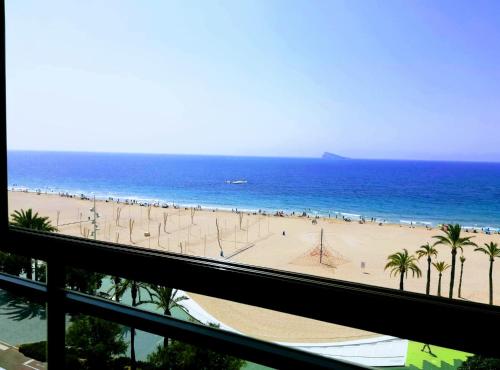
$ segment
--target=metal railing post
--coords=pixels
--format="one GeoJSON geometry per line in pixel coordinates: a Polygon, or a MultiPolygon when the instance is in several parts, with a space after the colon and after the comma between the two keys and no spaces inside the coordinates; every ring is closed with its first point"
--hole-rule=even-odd
{"type": "Polygon", "coordinates": [[[65,368],[65,335],[66,313],[64,301],[65,297],[64,287],[65,283],[65,267],[62,261],[57,261],[55,256],[47,260],[47,352],[48,369],[59,370],[65,368]]]}

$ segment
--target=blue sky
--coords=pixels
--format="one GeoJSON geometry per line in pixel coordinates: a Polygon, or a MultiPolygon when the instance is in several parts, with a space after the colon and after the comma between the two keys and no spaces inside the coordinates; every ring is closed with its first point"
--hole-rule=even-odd
{"type": "Polygon", "coordinates": [[[295,1],[291,0],[231,1],[7,1],[6,15],[7,60],[8,146],[12,149],[290,156],[318,156],[327,151],[358,158],[384,158],[500,161],[500,1],[295,1]]]}

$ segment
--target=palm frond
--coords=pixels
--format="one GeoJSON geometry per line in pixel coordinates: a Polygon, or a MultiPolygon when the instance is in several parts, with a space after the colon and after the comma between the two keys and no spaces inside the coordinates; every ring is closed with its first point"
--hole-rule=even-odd
{"type": "Polygon", "coordinates": [[[435,246],[442,244],[445,245],[449,245],[451,244],[449,239],[445,236],[440,235],[436,235],[436,236],[431,237],[438,240],[432,245],[435,246]]]}
{"type": "Polygon", "coordinates": [[[437,262],[433,262],[433,266],[435,267],[437,271],[441,273],[450,268],[450,265],[444,262],[444,261],[441,261],[437,262]]]}
{"type": "Polygon", "coordinates": [[[11,225],[27,228],[41,231],[52,232],[57,231],[57,228],[52,225],[50,219],[46,217],[39,216],[37,211],[34,215],[31,208],[25,211],[23,209],[19,210],[15,210],[11,215],[11,225]]]}
{"type": "Polygon", "coordinates": [[[425,243],[427,244],[422,245],[416,252],[418,259],[419,259],[423,257],[437,257],[438,252],[434,245],[430,245],[430,243],[425,243]]]}
{"type": "Polygon", "coordinates": [[[409,255],[407,248],[401,252],[397,252],[389,256],[388,257],[388,261],[384,269],[390,269],[390,276],[408,273],[408,271],[411,271],[413,276],[417,275],[419,278],[421,275],[421,271],[417,264],[417,260],[414,255],[409,255]]]}
{"type": "Polygon", "coordinates": [[[437,235],[432,237],[437,240],[436,241],[433,246],[442,245],[448,245],[454,250],[460,249],[462,252],[464,246],[477,246],[472,240],[473,236],[465,237],[461,237],[461,232],[462,228],[459,224],[451,225],[449,223],[443,231],[444,235],[437,235]]]}
{"type": "Polygon", "coordinates": [[[500,258],[500,248],[498,248],[498,244],[494,242],[489,242],[491,243],[484,243],[484,246],[475,248],[476,249],[473,251],[478,251],[483,253],[490,257],[490,259],[499,258],[500,258]]]}

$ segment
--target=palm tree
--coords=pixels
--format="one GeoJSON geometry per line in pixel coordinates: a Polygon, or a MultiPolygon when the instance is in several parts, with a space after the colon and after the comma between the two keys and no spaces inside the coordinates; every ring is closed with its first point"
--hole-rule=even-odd
{"type": "Polygon", "coordinates": [[[446,262],[440,261],[442,262],[437,262],[433,263],[433,265],[439,273],[438,288],[438,293],[437,291],[438,296],[441,296],[441,285],[442,273],[450,267],[451,266],[445,263],[446,262]]]}
{"type": "Polygon", "coordinates": [[[112,277],[112,278],[114,285],[114,289],[115,293],[114,295],[114,299],[116,302],[120,302],[121,296],[121,295],[116,293],[120,291],[121,278],[117,276],[112,277]]]}
{"type": "Polygon", "coordinates": [[[385,267],[384,270],[390,269],[390,276],[400,274],[400,282],[399,289],[404,291],[404,277],[408,275],[408,271],[412,271],[412,276],[420,277],[422,273],[420,269],[416,264],[417,260],[414,255],[409,255],[407,249],[403,249],[403,252],[398,252],[388,256],[388,262],[385,267]]]}
{"type": "MultiPolygon", "coordinates": [[[[22,208],[20,211],[16,210],[11,214],[11,220],[10,224],[16,226],[35,230],[49,232],[54,232],[58,229],[52,225],[49,217],[45,217],[39,216],[37,212],[33,214],[32,208],[27,209],[25,212],[22,208]]],[[[31,258],[28,258],[25,270],[26,270],[26,276],[28,279],[32,279],[32,270],[33,262],[31,258]]],[[[37,275],[37,263],[35,260],[35,275],[37,275]]]]}
{"type": "Polygon", "coordinates": [[[11,215],[12,220],[11,225],[32,229],[34,230],[52,232],[57,231],[57,228],[52,225],[49,217],[43,217],[38,215],[38,213],[33,213],[31,208],[26,211],[22,209],[20,211],[16,210],[11,215]]]}
{"type": "Polygon", "coordinates": [[[453,298],[454,281],[455,275],[456,258],[457,250],[460,249],[463,253],[463,246],[478,246],[470,240],[473,237],[461,237],[461,226],[458,224],[453,225],[449,224],[442,230],[446,235],[442,235],[432,236],[437,240],[434,245],[446,245],[450,246],[451,250],[452,258],[451,266],[450,283],[449,298],[453,298]]]}
{"type": "Polygon", "coordinates": [[[429,243],[425,243],[427,244],[420,246],[419,250],[415,251],[419,259],[423,257],[427,257],[427,265],[428,263],[427,273],[426,294],[429,295],[430,293],[431,268],[431,266],[432,256],[437,257],[438,252],[436,248],[432,245],[432,247],[429,243]]]}
{"type": "Polygon", "coordinates": [[[460,299],[461,297],[461,289],[462,285],[463,271],[464,264],[466,260],[466,259],[462,254],[460,257],[461,268],[459,281],[458,296],[460,299]]]}
{"type": "MultiPolygon", "coordinates": [[[[171,288],[153,284],[149,284],[148,287],[149,300],[141,300],[138,304],[155,304],[157,308],[163,310],[164,315],[171,316],[171,310],[176,307],[179,308],[188,314],[188,309],[183,306],[180,302],[189,298],[185,296],[177,296],[178,290],[171,288]]],[[[167,348],[168,344],[168,337],[165,336],[163,342],[163,348],[167,348]]]]}
{"type": "Polygon", "coordinates": [[[493,242],[488,243],[484,243],[484,247],[477,247],[474,251],[479,251],[484,253],[488,256],[490,261],[489,276],[489,304],[492,305],[493,303],[493,264],[496,258],[500,258],[500,248],[498,248],[498,244],[493,242]]]}
{"type": "MultiPolygon", "coordinates": [[[[125,279],[120,281],[118,281],[119,278],[114,281],[115,284],[109,289],[108,294],[113,291],[115,299],[118,303],[126,291],[130,289],[132,301],[132,306],[135,307],[139,305],[141,301],[141,291],[147,291],[148,287],[146,284],[132,280],[125,279]]],[[[136,369],[135,339],[135,328],[131,327],[130,331],[131,367],[132,370],[136,369]]]]}

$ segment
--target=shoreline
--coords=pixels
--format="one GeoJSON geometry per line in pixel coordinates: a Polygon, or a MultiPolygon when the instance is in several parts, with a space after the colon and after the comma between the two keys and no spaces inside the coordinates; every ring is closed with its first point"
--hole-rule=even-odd
{"type": "MultiPolygon", "coordinates": [[[[361,214],[353,211],[317,211],[310,208],[305,208],[300,210],[284,209],[276,209],[264,207],[258,208],[237,207],[237,206],[185,202],[176,203],[174,199],[169,200],[156,198],[127,195],[116,195],[116,193],[109,192],[106,194],[95,194],[96,201],[113,202],[117,204],[137,204],[145,206],[151,206],[159,208],[165,208],[176,207],[189,209],[194,208],[207,211],[215,211],[232,212],[239,211],[245,213],[287,217],[295,217],[337,220],[342,221],[346,218],[351,222],[357,222],[362,221],[366,223],[374,223],[386,225],[392,225],[416,227],[421,228],[438,228],[442,225],[449,223],[454,224],[458,222],[441,222],[425,221],[426,217],[416,219],[412,219],[408,217],[400,218],[387,218],[361,214]],[[161,207],[164,205],[168,205],[168,207],[161,207]]],[[[37,194],[50,195],[75,199],[91,199],[92,193],[48,187],[44,188],[33,188],[15,185],[8,185],[8,192],[19,192],[37,194]]],[[[473,222],[462,223],[463,229],[487,233],[500,234],[500,225],[493,222],[489,225],[484,225],[473,222]]]]}

